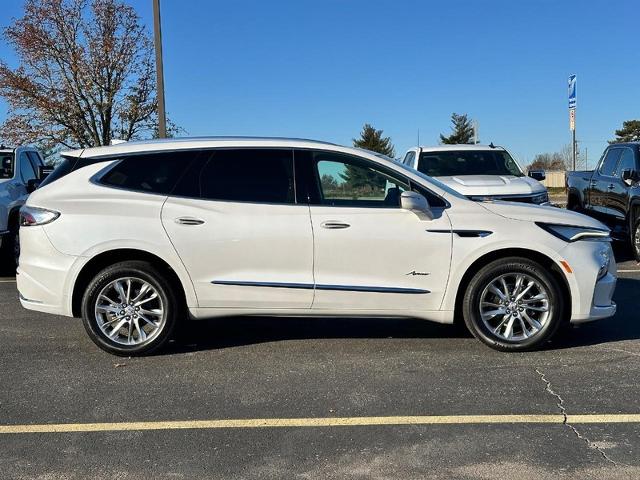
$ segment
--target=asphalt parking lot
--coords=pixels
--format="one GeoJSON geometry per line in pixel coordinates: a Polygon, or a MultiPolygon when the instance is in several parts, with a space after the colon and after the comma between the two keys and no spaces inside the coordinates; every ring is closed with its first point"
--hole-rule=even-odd
{"type": "Polygon", "coordinates": [[[190,324],[180,339],[159,355],[133,359],[113,357],[95,348],[78,320],[28,312],[19,306],[13,277],[0,279],[0,477],[24,479],[237,478],[365,479],[482,478],[640,478],[640,315],[637,304],[640,287],[640,267],[622,254],[619,262],[620,278],[615,298],[620,309],[614,318],[573,329],[543,351],[521,354],[502,354],[489,349],[453,328],[414,320],[237,318],[190,324]]]}

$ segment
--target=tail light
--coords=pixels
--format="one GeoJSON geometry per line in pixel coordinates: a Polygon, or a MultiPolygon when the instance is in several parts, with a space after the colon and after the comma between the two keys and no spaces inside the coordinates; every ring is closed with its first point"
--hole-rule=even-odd
{"type": "Polygon", "coordinates": [[[60,216],[59,212],[37,207],[33,207],[24,205],[20,210],[20,226],[22,227],[37,226],[47,224],[52,222],[60,216]]]}

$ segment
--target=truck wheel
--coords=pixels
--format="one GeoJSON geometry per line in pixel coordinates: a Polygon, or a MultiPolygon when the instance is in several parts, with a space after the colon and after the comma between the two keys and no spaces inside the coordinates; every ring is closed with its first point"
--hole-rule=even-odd
{"type": "Polygon", "coordinates": [[[640,262],[640,217],[636,222],[631,235],[631,244],[633,253],[636,261],[640,262]]]}
{"type": "Polygon", "coordinates": [[[7,261],[13,271],[18,265],[18,261],[20,253],[19,228],[18,219],[14,217],[15,218],[10,218],[9,229],[9,233],[3,238],[2,251],[3,256],[7,261]]]}
{"type": "Polygon", "coordinates": [[[170,338],[182,310],[180,302],[174,293],[175,288],[167,278],[150,263],[143,261],[125,261],[110,266],[99,272],[90,283],[84,295],[82,303],[82,315],[85,328],[92,341],[100,348],[112,354],[124,356],[136,356],[150,353],[164,345],[170,338]]]}
{"type": "Polygon", "coordinates": [[[466,325],[474,336],[487,345],[500,351],[517,351],[530,350],[541,346],[553,336],[562,323],[564,306],[561,291],[556,280],[547,270],[537,263],[528,259],[519,257],[512,257],[494,261],[481,269],[472,279],[463,298],[463,312],[466,325]]]}

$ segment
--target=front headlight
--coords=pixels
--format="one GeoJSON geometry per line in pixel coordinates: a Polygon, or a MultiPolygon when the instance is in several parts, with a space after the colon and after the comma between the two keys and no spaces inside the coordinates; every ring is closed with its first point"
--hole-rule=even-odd
{"type": "Polygon", "coordinates": [[[540,204],[547,203],[549,200],[548,194],[547,192],[543,192],[543,193],[536,195],[535,194],[532,198],[532,203],[536,204],[540,204]]]}
{"type": "Polygon", "coordinates": [[[537,225],[551,234],[567,242],[572,242],[580,240],[589,240],[610,241],[610,231],[607,229],[603,229],[588,227],[555,224],[551,224],[540,222],[536,222],[537,225]]]}

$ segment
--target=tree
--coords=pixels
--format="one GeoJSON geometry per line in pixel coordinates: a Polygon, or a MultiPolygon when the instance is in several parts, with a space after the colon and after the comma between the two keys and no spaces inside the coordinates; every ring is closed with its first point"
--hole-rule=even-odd
{"type": "Polygon", "coordinates": [[[15,49],[20,65],[13,70],[6,62],[0,60],[0,93],[9,105],[8,117],[1,127],[5,139],[16,144],[27,143],[40,144],[44,149],[89,147],[109,144],[112,138],[127,140],[153,135],[157,122],[152,39],[134,9],[120,0],[26,0],[24,16],[3,31],[5,39],[15,49]]]}
{"type": "Polygon", "coordinates": [[[534,158],[533,162],[529,165],[528,170],[546,170],[550,171],[559,170],[566,170],[565,162],[561,154],[557,152],[549,153],[537,154],[534,158]]]}
{"type": "Polygon", "coordinates": [[[473,142],[474,130],[471,122],[468,118],[467,114],[463,114],[459,115],[454,112],[451,117],[451,121],[453,125],[452,128],[453,133],[447,137],[440,133],[440,142],[443,144],[472,144],[473,142]]]}
{"type": "Polygon", "coordinates": [[[353,139],[353,144],[355,147],[364,149],[383,154],[393,158],[395,155],[395,150],[390,138],[391,137],[383,137],[383,130],[377,130],[369,124],[365,124],[360,134],[360,139],[353,139]]]}
{"type": "Polygon", "coordinates": [[[623,122],[623,128],[615,131],[616,138],[609,141],[610,144],[624,142],[640,141],[640,120],[629,120],[623,122]]]}

